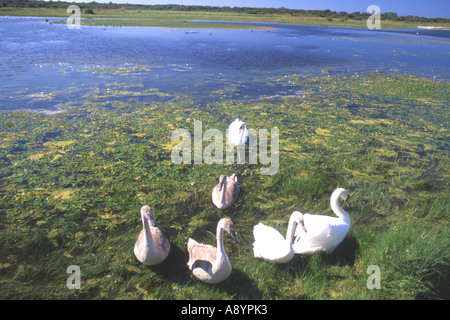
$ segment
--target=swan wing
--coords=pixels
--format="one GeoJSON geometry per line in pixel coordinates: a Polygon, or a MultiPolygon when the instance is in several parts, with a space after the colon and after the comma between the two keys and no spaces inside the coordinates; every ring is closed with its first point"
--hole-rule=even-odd
{"type": "Polygon", "coordinates": [[[245,127],[245,123],[237,118],[230,125],[228,131],[228,140],[235,145],[242,145],[248,141],[248,130],[246,126],[245,127]]]}
{"type": "Polygon", "coordinates": [[[220,194],[219,187],[220,189],[220,184],[218,184],[213,188],[212,193],[212,200],[213,204],[220,208],[222,207],[222,205],[220,201],[220,194]]]}
{"type": "Polygon", "coordinates": [[[144,230],[142,230],[135,244],[134,249],[134,253],[137,259],[142,263],[148,265],[155,265],[160,263],[164,261],[167,257],[170,251],[170,243],[164,235],[158,228],[154,227],[150,227],[150,234],[153,241],[147,243],[145,240],[144,230]]]}
{"type": "Polygon", "coordinates": [[[293,249],[295,253],[310,254],[320,251],[325,251],[330,254],[338,244],[345,238],[350,226],[339,218],[320,215],[313,215],[305,214],[303,217],[305,227],[307,231],[306,234],[302,228],[297,228],[294,237],[293,249]]]}
{"type": "Polygon", "coordinates": [[[240,189],[238,184],[232,179],[228,177],[227,180],[226,190],[225,197],[226,203],[227,205],[231,205],[237,198],[239,194],[240,189]]]}
{"type": "Polygon", "coordinates": [[[156,227],[150,227],[152,239],[156,250],[161,257],[165,259],[168,255],[170,251],[170,243],[164,234],[156,227]]]}
{"type": "Polygon", "coordinates": [[[144,230],[141,230],[141,231],[137,240],[135,243],[134,249],[134,253],[137,259],[143,264],[146,258],[148,249],[145,242],[144,230]]]}
{"type": "Polygon", "coordinates": [[[277,242],[285,241],[285,239],[281,234],[280,232],[273,228],[265,225],[261,223],[260,223],[253,227],[253,232],[255,240],[255,242],[264,243],[264,244],[273,242],[277,242]]]}
{"type": "Polygon", "coordinates": [[[189,239],[188,244],[189,260],[188,265],[191,270],[195,269],[195,267],[202,267],[207,261],[211,266],[215,262],[217,249],[214,246],[206,244],[201,244],[196,241],[192,239],[189,239]],[[203,262],[196,262],[201,261],[203,262]]]}
{"type": "Polygon", "coordinates": [[[188,241],[188,247],[190,258],[188,265],[191,270],[193,275],[200,280],[211,284],[218,283],[225,280],[231,274],[232,268],[227,258],[223,261],[221,263],[219,268],[213,266],[216,261],[216,256],[217,250],[214,246],[206,244],[199,244],[194,240],[190,239],[190,245],[188,241]]]}
{"type": "Polygon", "coordinates": [[[292,248],[283,236],[275,229],[271,227],[266,226],[260,222],[258,225],[254,226],[253,232],[255,240],[253,244],[253,249],[254,257],[263,259],[267,261],[278,263],[283,263],[291,260],[293,255],[292,248]]]}
{"type": "Polygon", "coordinates": [[[216,185],[212,191],[212,201],[214,205],[220,209],[225,209],[232,205],[237,199],[239,195],[240,188],[238,184],[232,178],[228,177],[227,176],[227,180],[225,185],[223,186],[227,189],[225,189],[225,195],[222,203],[221,198],[221,191],[219,191],[220,187],[220,184],[216,185]]]}

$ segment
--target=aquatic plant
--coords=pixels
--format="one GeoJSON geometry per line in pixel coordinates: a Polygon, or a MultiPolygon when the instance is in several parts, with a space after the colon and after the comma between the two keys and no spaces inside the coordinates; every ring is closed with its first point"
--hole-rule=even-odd
{"type": "Polygon", "coordinates": [[[448,83],[400,75],[374,74],[356,77],[329,77],[305,79],[294,74],[291,78],[303,91],[301,96],[249,102],[225,100],[203,105],[178,96],[171,102],[155,102],[140,100],[135,95],[120,95],[127,89],[119,84],[111,87],[111,93],[101,99],[95,90],[86,96],[83,105],[58,114],[48,115],[26,111],[0,113],[0,297],[7,299],[65,299],[69,298],[150,299],[388,299],[447,298],[449,256],[448,233],[449,196],[448,191],[448,83]],[[267,223],[285,233],[287,219],[294,210],[313,214],[328,211],[330,192],[339,186],[351,192],[349,212],[352,218],[352,226],[344,242],[328,257],[317,255],[297,260],[285,266],[277,266],[252,258],[252,226],[259,222],[267,223]],[[193,130],[193,119],[202,120],[204,130],[211,128],[226,130],[230,120],[243,117],[249,128],[278,128],[280,133],[280,167],[277,175],[260,176],[260,164],[226,165],[173,165],[170,155],[171,132],[179,127],[193,130]],[[235,222],[240,244],[231,246],[231,239],[224,239],[233,268],[230,278],[216,286],[205,286],[192,278],[187,269],[186,241],[190,237],[213,243],[216,236],[207,230],[214,230],[219,219],[228,216],[235,222]],[[149,268],[139,263],[133,256],[133,246],[141,227],[139,209],[144,204],[152,204],[159,227],[170,240],[171,253],[162,265],[149,268]],[[240,196],[234,205],[221,213],[211,203],[211,191],[217,182],[217,177],[225,172],[238,174],[241,188],[240,196]],[[66,287],[68,265],[79,265],[83,280],[80,289],[70,290],[66,287]],[[367,289],[367,267],[377,264],[381,271],[381,289],[367,289]]]}

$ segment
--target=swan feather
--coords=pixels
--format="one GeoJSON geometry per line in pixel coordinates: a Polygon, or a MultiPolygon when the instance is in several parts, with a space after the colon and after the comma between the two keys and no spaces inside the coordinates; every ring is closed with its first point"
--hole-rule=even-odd
{"type": "Polygon", "coordinates": [[[351,224],[349,215],[339,206],[338,201],[339,197],[343,198],[347,202],[349,196],[347,191],[342,188],[338,188],[333,193],[331,197],[330,202],[333,211],[338,217],[330,217],[332,216],[303,214],[303,221],[306,231],[306,232],[301,228],[297,228],[294,237],[293,249],[295,254],[305,254],[307,255],[322,251],[328,254],[332,253],[337,246],[342,242],[349,230],[351,224]]]}

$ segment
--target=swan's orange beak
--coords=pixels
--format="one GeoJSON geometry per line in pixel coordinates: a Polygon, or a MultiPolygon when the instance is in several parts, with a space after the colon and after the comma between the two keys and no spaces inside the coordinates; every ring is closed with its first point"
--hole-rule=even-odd
{"type": "Polygon", "coordinates": [[[300,219],[300,224],[304,232],[307,233],[307,231],[304,225],[303,219],[300,219]]]}
{"type": "Polygon", "coordinates": [[[349,206],[349,200],[350,196],[348,196],[345,200],[346,205],[349,206]]]}

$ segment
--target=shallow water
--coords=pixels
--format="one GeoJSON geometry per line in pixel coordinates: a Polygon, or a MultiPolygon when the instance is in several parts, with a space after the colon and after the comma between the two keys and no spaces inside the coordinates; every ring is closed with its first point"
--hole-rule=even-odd
{"type": "Polygon", "coordinates": [[[267,23],[252,23],[256,26],[271,27],[265,30],[207,29],[189,29],[142,27],[86,27],[70,30],[63,24],[50,24],[45,22],[44,18],[0,17],[1,48],[0,65],[0,110],[32,109],[37,111],[54,112],[72,106],[82,108],[88,98],[124,100],[164,101],[183,96],[201,104],[226,99],[250,100],[267,97],[297,95],[301,89],[290,80],[289,76],[294,74],[306,77],[377,72],[413,74],[422,77],[442,79],[448,81],[450,72],[448,49],[450,32],[435,30],[371,30],[347,28],[302,26],[267,23]]]}

